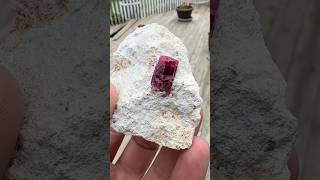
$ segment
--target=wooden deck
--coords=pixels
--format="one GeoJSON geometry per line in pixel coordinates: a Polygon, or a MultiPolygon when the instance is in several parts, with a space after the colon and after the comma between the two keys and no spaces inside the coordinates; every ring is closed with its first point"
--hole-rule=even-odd
{"type": "MultiPolygon", "coordinates": [[[[200,92],[203,99],[202,110],[203,108],[204,116],[201,131],[201,136],[205,138],[210,143],[210,63],[208,41],[208,37],[210,21],[209,18],[210,13],[209,4],[204,5],[198,5],[194,7],[192,14],[193,20],[190,22],[178,22],[176,11],[171,11],[166,13],[155,16],[153,16],[139,20],[133,20],[129,21],[125,26],[118,25],[114,27],[111,27],[110,32],[113,36],[110,40],[110,53],[115,52],[120,42],[140,24],[144,24],[157,23],[166,27],[174,34],[181,39],[184,43],[188,50],[189,59],[191,64],[194,76],[200,87],[201,92],[200,92]]],[[[120,147],[126,147],[124,145],[120,147]]]]}

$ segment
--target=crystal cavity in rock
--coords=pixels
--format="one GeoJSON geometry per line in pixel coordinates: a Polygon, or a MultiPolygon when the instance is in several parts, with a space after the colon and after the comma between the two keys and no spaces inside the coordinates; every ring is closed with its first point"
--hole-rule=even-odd
{"type": "Polygon", "coordinates": [[[160,56],[159,60],[156,66],[155,67],[151,82],[152,90],[154,92],[165,92],[165,96],[167,96],[171,93],[172,87],[172,86],[176,73],[179,62],[179,61],[170,57],[166,56],[160,56]]]}

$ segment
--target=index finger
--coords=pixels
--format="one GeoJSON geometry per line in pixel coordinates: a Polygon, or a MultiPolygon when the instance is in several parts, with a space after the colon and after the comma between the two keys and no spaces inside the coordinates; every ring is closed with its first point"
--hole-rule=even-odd
{"type": "Polygon", "coordinates": [[[109,113],[110,111],[109,117],[110,115],[110,120],[111,118],[113,113],[116,107],[116,104],[118,100],[118,95],[115,87],[111,84],[110,85],[110,109],[109,113]]]}
{"type": "MultiPolygon", "coordinates": [[[[112,162],[119,148],[124,137],[124,135],[116,132],[114,131],[110,128],[110,161],[112,162]]],[[[118,100],[118,94],[115,87],[111,84],[110,85],[110,109],[109,120],[111,120],[113,113],[116,108],[116,104],[118,100]]]]}

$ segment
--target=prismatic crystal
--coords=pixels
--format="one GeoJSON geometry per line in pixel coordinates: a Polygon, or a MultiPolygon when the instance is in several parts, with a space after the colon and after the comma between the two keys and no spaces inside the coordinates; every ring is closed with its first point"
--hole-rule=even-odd
{"type": "Polygon", "coordinates": [[[166,56],[161,56],[155,67],[151,82],[152,90],[154,92],[160,91],[161,92],[165,92],[165,96],[167,96],[171,93],[172,87],[172,86],[176,73],[179,62],[179,61],[170,57],[166,56]]]}

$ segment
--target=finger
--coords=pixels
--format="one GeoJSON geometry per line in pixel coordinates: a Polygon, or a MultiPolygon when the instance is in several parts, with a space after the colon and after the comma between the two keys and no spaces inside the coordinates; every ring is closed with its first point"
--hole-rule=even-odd
{"type": "Polygon", "coordinates": [[[114,130],[110,130],[110,162],[112,162],[121,144],[124,137],[124,135],[113,131],[114,130]]]}
{"type": "MultiPolygon", "coordinates": [[[[151,168],[149,170],[144,179],[149,180],[165,180],[169,179],[175,166],[177,160],[179,156],[183,151],[180,151],[164,147],[163,147],[159,153],[151,168]]],[[[203,112],[201,111],[200,115],[201,115],[200,123],[199,124],[195,131],[195,134],[193,135],[197,135],[200,128],[203,116],[203,112]]]]}
{"type": "Polygon", "coordinates": [[[118,96],[116,88],[111,84],[110,85],[110,114],[109,114],[111,118],[114,111],[116,108],[116,104],[118,100],[118,96]]]}
{"type": "Polygon", "coordinates": [[[149,180],[165,180],[169,179],[172,173],[172,171],[180,154],[183,151],[180,151],[164,147],[162,147],[156,159],[146,175],[145,175],[144,179],[149,180]]]}
{"type": "MultiPolygon", "coordinates": [[[[114,131],[110,128],[110,161],[112,162],[119,148],[124,137],[124,135],[116,132],[114,131]]],[[[112,117],[112,115],[115,109],[116,109],[116,105],[118,98],[117,92],[114,86],[111,83],[110,88],[110,117],[112,117]]]]}
{"type": "Polygon", "coordinates": [[[122,155],[116,164],[117,168],[119,168],[122,173],[120,174],[124,173],[128,174],[134,179],[141,179],[151,162],[157,150],[158,146],[158,145],[152,142],[147,141],[139,137],[132,137],[132,138],[128,144],[122,155]]]}
{"type": "Polygon", "coordinates": [[[17,146],[17,141],[20,129],[22,125],[24,116],[23,97],[16,79],[12,76],[10,72],[0,65],[0,180],[2,174],[4,174],[7,169],[10,162],[14,157],[17,146]]]}
{"type": "Polygon", "coordinates": [[[194,135],[197,136],[198,136],[198,133],[200,129],[204,115],[203,111],[201,109],[200,116],[201,116],[200,121],[197,127],[196,127],[194,135]]]}
{"type": "Polygon", "coordinates": [[[173,180],[181,180],[179,179],[188,180],[202,180],[205,178],[207,170],[209,163],[210,152],[209,151],[209,146],[207,142],[200,137],[195,136],[191,148],[181,153],[181,154],[178,159],[172,175],[170,179],[173,180]]]}
{"type": "Polygon", "coordinates": [[[299,174],[299,165],[298,156],[295,148],[294,148],[291,153],[290,153],[288,162],[288,166],[290,173],[290,180],[298,180],[299,174]]]}

